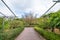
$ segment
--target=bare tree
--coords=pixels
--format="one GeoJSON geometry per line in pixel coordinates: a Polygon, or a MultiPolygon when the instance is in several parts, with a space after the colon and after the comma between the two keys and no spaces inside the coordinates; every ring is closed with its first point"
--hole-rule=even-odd
{"type": "Polygon", "coordinates": [[[30,13],[26,13],[23,15],[22,16],[23,20],[24,18],[25,23],[29,25],[29,26],[33,25],[36,21],[35,22],[37,15],[33,16],[35,15],[31,12],[30,13]]]}

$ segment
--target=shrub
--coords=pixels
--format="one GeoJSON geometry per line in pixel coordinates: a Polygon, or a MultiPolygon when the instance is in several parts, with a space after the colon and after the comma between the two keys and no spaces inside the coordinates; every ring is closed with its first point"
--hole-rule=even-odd
{"type": "Polygon", "coordinates": [[[23,27],[24,26],[22,21],[16,20],[12,20],[9,25],[11,26],[9,26],[11,30],[12,29],[20,27],[23,27]]]}
{"type": "Polygon", "coordinates": [[[41,28],[37,27],[35,27],[35,30],[41,34],[42,36],[48,40],[60,40],[60,35],[56,34],[52,32],[49,32],[41,28]]]}
{"type": "Polygon", "coordinates": [[[24,28],[15,28],[17,29],[13,29],[6,32],[0,33],[0,40],[14,40],[14,39],[17,35],[21,33],[24,28]]]}

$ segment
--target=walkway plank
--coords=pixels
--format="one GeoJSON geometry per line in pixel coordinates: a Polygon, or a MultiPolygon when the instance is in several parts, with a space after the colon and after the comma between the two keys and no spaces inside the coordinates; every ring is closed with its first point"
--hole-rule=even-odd
{"type": "Polygon", "coordinates": [[[46,40],[33,29],[35,28],[30,27],[26,27],[24,30],[15,40],[46,40]]]}

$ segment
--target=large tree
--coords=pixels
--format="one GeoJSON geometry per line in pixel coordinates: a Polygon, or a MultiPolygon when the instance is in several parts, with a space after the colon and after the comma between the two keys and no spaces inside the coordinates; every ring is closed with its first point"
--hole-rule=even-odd
{"type": "Polygon", "coordinates": [[[58,12],[53,12],[47,15],[48,17],[49,15],[50,25],[50,26],[52,30],[52,32],[54,32],[54,28],[59,24],[60,20],[60,10],[56,11],[58,12]]]}

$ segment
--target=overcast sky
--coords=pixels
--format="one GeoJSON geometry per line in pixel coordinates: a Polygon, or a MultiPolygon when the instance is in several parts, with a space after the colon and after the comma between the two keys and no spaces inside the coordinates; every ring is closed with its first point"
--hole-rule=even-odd
{"type": "MultiPolygon", "coordinates": [[[[53,0],[4,0],[5,2],[12,10],[18,17],[21,17],[24,13],[28,13],[31,12],[35,14],[33,15],[37,14],[38,16],[36,17],[41,17],[39,16],[43,15],[44,12],[50,8],[48,7],[50,7],[54,4],[53,0]]],[[[4,13],[6,16],[10,16],[13,15],[8,9],[1,1],[1,0],[0,1],[0,12],[4,13]]],[[[58,3],[48,12],[51,12],[56,11],[60,9],[60,3],[58,3]]]]}

